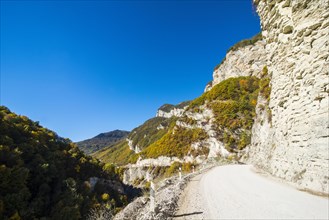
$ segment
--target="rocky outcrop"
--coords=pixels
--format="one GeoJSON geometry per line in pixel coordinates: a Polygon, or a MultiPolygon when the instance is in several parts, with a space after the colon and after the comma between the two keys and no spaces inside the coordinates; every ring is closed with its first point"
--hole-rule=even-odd
{"type": "MultiPolygon", "coordinates": [[[[305,1],[301,0],[287,1],[259,1],[257,10],[261,18],[263,33],[266,42],[267,66],[272,77],[271,84],[272,90],[269,105],[272,114],[271,125],[264,120],[263,124],[255,124],[249,155],[249,161],[262,167],[274,175],[294,183],[302,188],[329,194],[329,177],[328,173],[329,167],[329,92],[329,0],[323,0],[305,1]]],[[[258,113],[258,119],[264,117],[258,113]]]]}
{"type": "Polygon", "coordinates": [[[156,117],[162,117],[166,118],[177,117],[181,117],[183,114],[189,103],[189,101],[185,101],[187,102],[183,102],[177,105],[165,104],[159,108],[156,114],[156,117]]]}
{"type": "Polygon", "coordinates": [[[256,165],[276,176],[284,179],[302,188],[327,194],[329,193],[329,70],[329,0],[316,0],[312,1],[298,0],[256,0],[257,10],[261,19],[263,41],[258,41],[255,45],[243,47],[228,53],[224,62],[214,72],[214,81],[206,87],[206,91],[222,81],[231,77],[253,75],[259,77],[262,67],[267,66],[271,77],[271,92],[269,102],[261,97],[259,97],[256,111],[257,115],[252,130],[252,141],[243,160],[256,165]],[[263,106],[269,106],[268,110],[263,106]]]}
{"type": "Polygon", "coordinates": [[[130,150],[132,150],[136,153],[140,153],[141,151],[138,145],[134,146],[136,145],[133,145],[133,140],[132,140],[128,138],[126,140],[128,144],[130,150]]]}
{"type": "Polygon", "coordinates": [[[196,172],[187,174],[183,174],[181,179],[176,175],[172,177],[164,179],[158,182],[154,182],[155,190],[154,194],[155,207],[153,212],[150,208],[150,196],[143,196],[136,199],[127,206],[117,214],[114,218],[116,220],[121,220],[125,219],[129,220],[156,219],[162,220],[163,219],[172,219],[177,208],[179,198],[180,198],[184,188],[190,180],[201,173],[204,173],[216,166],[220,166],[225,165],[232,164],[232,161],[222,160],[217,161],[212,161],[207,164],[203,164],[196,172]]]}
{"type": "Polygon", "coordinates": [[[114,219],[117,220],[127,219],[132,220],[138,219],[139,220],[147,220],[152,219],[157,220],[168,219],[172,219],[176,208],[179,197],[189,180],[194,175],[190,174],[189,175],[183,176],[182,180],[178,180],[177,176],[166,179],[156,184],[156,192],[154,193],[155,201],[155,208],[153,212],[150,208],[150,200],[148,196],[140,197],[135,200],[126,207],[115,216],[114,219]]]}
{"type": "Polygon", "coordinates": [[[134,164],[129,164],[125,166],[125,170],[123,174],[123,183],[128,184],[134,184],[135,180],[139,179],[140,180],[146,180],[148,176],[152,176],[154,178],[158,177],[153,175],[152,171],[153,172],[151,168],[158,167],[168,167],[172,165],[172,164],[176,162],[183,163],[191,163],[200,164],[205,161],[206,157],[203,155],[196,156],[198,157],[186,156],[181,159],[177,157],[171,157],[161,156],[157,158],[151,158],[143,159],[139,158],[138,161],[134,164]]]}
{"type": "MultiPolygon", "coordinates": [[[[244,153],[242,160],[254,164],[273,175],[289,181],[302,188],[318,192],[329,194],[329,61],[329,0],[316,0],[312,1],[300,0],[254,0],[261,19],[262,33],[262,39],[241,47],[236,47],[228,52],[224,61],[215,70],[213,74],[214,80],[205,88],[206,92],[222,81],[232,77],[249,76],[263,77],[262,69],[266,69],[271,80],[270,85],[271,89],[270,98],[266,99],[260,95],[257,102],[256,115],[252,129],[251,144],[244,152],[234,151],[240,155],[244,153]]],[[[191,148],[198,149],[205,146],[209,148],[208,158],[220,155],[226,157],[230,155],[220,140],[220,134],[225,128],[221,130],[215,129],[212,111],[198,103],[196,111],[192,111],[185,105],[164,105],[157,112],[158,119],[162,117],[169,118],[175,116],[176,126],[192,129],[201,128],[207,133],[208,139],[193,143],[191,148]]],[[[173,162],[172,158],[139,160],[139,167],[154,166],[168,166],[173,162]]],[[[154,130],[160,131],[166,128],[162,123],[155,123],[154,130]]],[[[130,148],[137,151],[131,142],[130,148]]]]}
{"type": "Polygon", "coordinates": [[[223,142],[219,141],[217,137],[218,135],[214,128],[215,119],[214,121],[214,115],[211,109],[210,109],[205,106],[199,106],[199,112],[195,112],[189,111],[184,112],[183,116],[187,117],[190,123],[183,122],[180,118],[176,123],[177,126],[188,128],[188,129],[199,128],[203,129],[208,135],[208,139],[200,142],[193,143],[191,147],[196,150],[205,147],[209,149],[209,154],[208,152],[207,158],[213,158],[219,156],[219,155],[223,157],[228,157],[230,153],[228,152],[223,143],[223,142]],[[194,125],[191,125],[191,121],[192,123],[194,125]]]}
{"type": "Polygon", "coordinates": [[[329,0],[323,0],[306,1],[300,0],[293,1],[287,0],[273,1],[256,1],[257,9],[261,19],[263,37],[266,43],[266,64],[272,78],[271,83],[271,94],[269,104],[270,112],[264,110],[263,106],[267,104],[261,97],[258,102],[257,115],[253,128],[251,145],[244,159],[260,167],[274,175],[293,183],[301,188],[327,194],[329,193],[329,100],[328,96],[329,86],[329,0]]]}
{"type": "Polygon", "coordinates": [[[159,109],[157,112],[156,117],[159,117],[170,118],[174,116],[177,117],[183,116],[182,115],[184,111],[184,109],[180,109],[174,108],[172,109],[168,112],[164,111],[159,109]]]}
{"type": "Polygon", "coordinates": [[[209,91],[212,87],[216,85],[222,81],[231,77],[248,76],[255,76],[259,77],[262,69],[266,64],[266,58],[265,41],[259,39],[254,45],[250,45],[243,47],[238,48],[240,49],[235,50],[231,50],[227,53],[224,61],[214,70],[213,75],[213,81],[205,87],[205,91],[209,91]]]}

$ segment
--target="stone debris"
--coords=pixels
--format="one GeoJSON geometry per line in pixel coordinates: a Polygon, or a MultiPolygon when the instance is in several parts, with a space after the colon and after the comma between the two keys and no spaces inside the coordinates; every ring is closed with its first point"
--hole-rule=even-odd
{"type": "Polygon", "coordinates": [[[178,207],[178,201],[183,191],[190,179],[197,175],[210,169],[215,166],[221,165],[230,163],[227,161],[215,161],[204,165],[202,168],[194,173],[183,175],[182,180],[179,180],[178,176],[171,177],[163,180],[156,184],[155,203],[155,210],[153,213],[150,208],[151,207],[150,202],[149,196],[143,196],[136,199],[127,206],[120,212],[114,217],[114,220],[147,220],[152,219],[157,220],[172,219],[178,207]]]}

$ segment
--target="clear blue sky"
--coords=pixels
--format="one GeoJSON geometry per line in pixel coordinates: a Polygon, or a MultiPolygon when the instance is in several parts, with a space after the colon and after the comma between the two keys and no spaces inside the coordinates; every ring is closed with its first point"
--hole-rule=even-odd
{"type": "Polygon", "coordinates": [[[251,0],[183,1],[21,1],[1,1],[1,85],[0,104],[8,107],[16,113],[27,116],[44,126],[55,131],[60,135],[76,141],[92,137],[99,133],[119,129],[130,130],[154,116],[158,107],[165,103],[177,103],[195,98],[202,94],[205,86],[212,78],[212,70],[223,58],[228,48],[243,39],[252,37],[260,31],[259,18],[252,8],[251,0]]]}

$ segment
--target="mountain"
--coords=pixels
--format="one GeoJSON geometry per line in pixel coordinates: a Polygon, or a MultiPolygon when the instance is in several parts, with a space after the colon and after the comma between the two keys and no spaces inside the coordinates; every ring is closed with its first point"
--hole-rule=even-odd
{"type": "Polygon", "coordinates": [[[329,140],[328,130],[329,118],[329,86],[328,82],[329,68],[329,26],[328,1],[317,0],[313,1],[298,0],[294,1],[286,0],[275,1],[253,0],[254,4],[260,17],[262,31],[254,37],[237,43],[228,50],[226,56],[213,70],[213,80],[206,86],[204,94],[179,108],[174,105],[164,104],[157,112],[157,118],[150,121],[172,120],[165,126],[148,121],[136,129],[126,141],[122,141],[111,149],[106,149],[93,155],[113,163],[125,165],[127,169],[124,174],[124,181],[132,182],[149,172],[149,167],[162,167],[183,166],[187,164],[200,164],[217,156],[242,161],[256,166],[271,174],[306,190],[329,194],[328,164],[329,140]]]}
{"type": "Polygon", "coordinates": [[[86,218],[95,209],[102,207],[112,213],[118,211],[123,207],[133,198],[132,195],[136,192],[132,188],[125,185],[120,181],[120,172],[113,166],[109,164],[103,164],[89,156],[84,155],[69,139],[65,139],[60,137],[55,133],[39,125],[39,123],[32,121],[24,116],[17,115],[4,106],[0,106],[0,219],[77,219],[86,218]]]}
{"type": "Polygon", "coordinates": [[[85,153],[87,154],[91,154],[107,146],[113,145],[114,144],[121,140],[126,138],[129,133],[128,131],[119,130],[115,130],[110,132],[102,133],[90,139],[89,139],[82,141],[76,143],[79,148],[85,153]]]}
{"type": "Polygon", "coordinates": [[[130,163],[135,163],[139,156],[139,152],[146,147],[155,142],[164,136],[168,132],[169,128],[175,124],[175,118],[156,117],[150,119],[140,126],[132,130],[132,132],[128,135],[126,139],[119,142],[113,146],[105,147],[105,148],[94,153],[93,156],[105,162],[109,163],[113,163],[119,165],[124,165],[130,163]]]}
{"type": "MultiPolygon", "coordinates": [[[[199,157],[207,158],[214,157],[218,155],[227,156],[243,148],[250,143],[251,130],[255,113],[255,108],[257,101],[258,94],[268,92],[268,84],[263,82],[269,79],[266,73],[260,81],[257,77],[241,77],[231,78],[220,83],[197,99],[193,100],[182,108],[179,118],[177,114],[171,114],[173,107],[166,109],[162,106],[158,111],[158,115],[167,115],[163,117],[158,116],[147,121],[142,125],[135,129],[128,135],[127,139],[112,147],[103,149],[93,155],[104,161],[119,164],[135,163],[138,158],[151,158],[168,157],[169,162],[157,161],[164,166],[169,166],[172,161],[179,161],[182,163],[186,163],[199,157]],[[123,159],[122,155],[127,155],[123,159]]],[[[262,71],[266,72],[266,68],[262,71]]]]}

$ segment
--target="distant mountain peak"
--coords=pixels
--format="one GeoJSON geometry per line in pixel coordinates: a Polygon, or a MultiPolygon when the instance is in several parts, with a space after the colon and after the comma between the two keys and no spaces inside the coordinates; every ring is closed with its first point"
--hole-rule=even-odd
{"type": "Polygon", "coordinates": [[[117,129],[112,131],[108,132],[101,133],[92,138],[81,141],[76,143],[80,149],[86,153],[86,154],[90,154],[95,152],[103,148],[114,144],[123,139],[127,137],[127,136],[130,132],[122,130],[117,129]]]}

